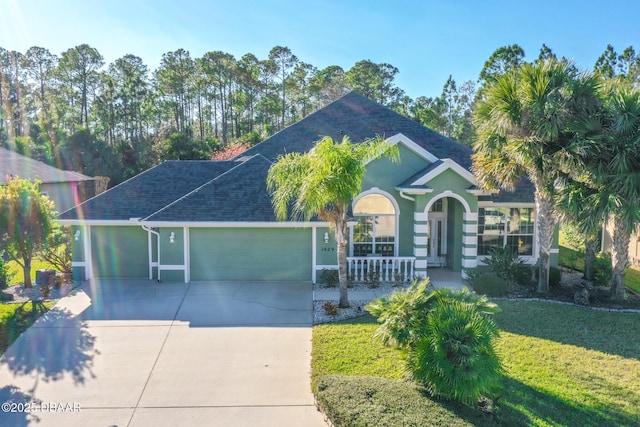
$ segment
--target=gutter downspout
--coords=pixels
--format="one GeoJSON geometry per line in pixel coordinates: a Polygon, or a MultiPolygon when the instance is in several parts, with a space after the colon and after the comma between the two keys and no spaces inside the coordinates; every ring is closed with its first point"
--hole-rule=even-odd
{"type": "Polygon", "coordinates": [[[399,190],[399,195],[404,199],[415,202],[415,197],[411,197],[405,194],[407,193],[403,192],[405,191],[399,190]]]}
{"type": "MultiPolygon", "coordinates": [[[[157,270],[157,281],[160,282],[160,234],[149,227],[141,224],[142,229],[152,234],[156,235],[157,239],[157,252],[158,256],[157,257],[158,261],[157,270]]],[[[152,253],[151,246],[149,246],[149,253],[150,281],[152,278],[152,253]]]]}

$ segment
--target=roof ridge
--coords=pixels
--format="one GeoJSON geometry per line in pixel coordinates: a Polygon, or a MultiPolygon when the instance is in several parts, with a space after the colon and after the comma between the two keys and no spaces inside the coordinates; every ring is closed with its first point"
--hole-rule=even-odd
{"type": "MultiPolygon", "coordinates": [[[[265,139],[254,145],[244,152],[237,155],[233,159],[239,158],[252,150],[259,150],[262,145],[286,130],[305,122],[305,121],[312,120],[313,116],[314,116],[327,108],[339,102],[344,98],[353,94],[357,95],[370,101],[376,103],[376,101],[373,101],[361,94],[355,91],[350,91],[327,104],[327,105],[318,108],[301,119],[289,124],[272,135],[269,136],[265,139]]],[[[259,151],[257,154],[262,155],[259,151]]],[[[253,156],[256,154],[248,154],[253,156]]]]}
{"type": "MultiPolygon", "coordinates": [[[[196,188],[188,192],[177,199],[143,218],[141,221],[144,221],[153,216],[176,204],[181,201],[187,198],[191,195],[197,192],[201,189],[243,165],[257,156],[257,154],[252,156],[248,159],[239,163],[208,181],[204,183],[196,188]]],[[[223,161],[226,162],[232,162],[230,161],[223,161]]],[[[265,158],[267,161],[269,160],[265,158]]]]}

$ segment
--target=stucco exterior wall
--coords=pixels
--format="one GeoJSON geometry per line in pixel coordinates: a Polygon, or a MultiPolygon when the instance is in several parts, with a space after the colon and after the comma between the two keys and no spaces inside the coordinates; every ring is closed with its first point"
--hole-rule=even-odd
{"type": "Polygon", "coordinates": [[[367,167],[367,171],[364,178],[362,189],[365,191],[375,188],[379,189],[392,195],[399,207],[400,211],[398,233],[398,256],[414,256],[413,246],[414,224],[413,220],[414,202],[401,197],[399,192],[395,187],[429,165],[429,162],[415,154],[415,153],[402,145],[399,146],[400,158],[399,163],[394,163],[385,157],[372,162],[367,167]]]}

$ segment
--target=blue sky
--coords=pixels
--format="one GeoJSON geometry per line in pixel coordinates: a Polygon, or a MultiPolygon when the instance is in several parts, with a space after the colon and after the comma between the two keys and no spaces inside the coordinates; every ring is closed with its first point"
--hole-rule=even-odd
{"type": "Polygon", "coordinates": [[[529,60],[536,57],[543,42],[549,45],[557,55],[572,58],[580,66],[589,69],[610,42],[619,53],[631,44],[640,51],[640,3],[635,0],[554,0],[521,1],[513,0],[430,0],[418,1],[340,0],[298,1],[275,0],[0,0],[0,47],[23,52],[32,46],[42,46],[57,54],[84,42],[98,49],[108,63],[128,53],[140,56],[152,70],[157,67],[163,53],[182,48],[189,50],[193,57],[200,57],[207,51],[222,50],[239,58],[246,53],[252,53],[264,60],[275,45],[288,46],[299,59],[320,68],[337,64],[346,70],[362,59],[389,63],[400,69],[395,82],[411,97],[439,95],[450,73],[459,84],[467,80],[476,80],[485,60],[500,46],[516,43],[523,47],[529,60]]]}

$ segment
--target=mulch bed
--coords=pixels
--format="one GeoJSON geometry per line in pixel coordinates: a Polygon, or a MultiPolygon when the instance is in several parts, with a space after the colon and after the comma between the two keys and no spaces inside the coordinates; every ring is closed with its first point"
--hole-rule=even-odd
{"type": "Polygon", "coordinates": [[[25,288],[23,284],[12,285],[2,291],[6,296],[3,302],[22,303],[30,301],[45,301],[56,300],[68,294],[80,284],[76,283],[64,283],[59,286],[49,286],[49,295],[44,296],[41,286],[34,283],[32,288],[25,288]]]}
{"type": "MultiPolygon", "coordinates": [[[[507,297],[516,299],[523,298],[533,298],[543,300],[549,300],[573,304],[575,294],[583,288],[583,277],[581,272],[565,269],[563,268],[560,286],[551,287],[548,293],[543,294],[536,292],[535,288],[516,287],[510,290],[507,297]]],[[[597,286],[589,288],[589,306],[606,309],[640,310],[640,295],[627,289],[626,298],[623,302],[612,301],[609,296],[610,292],[610,287],[597,286]]]]}

